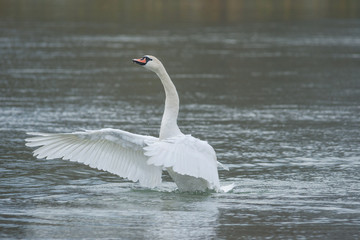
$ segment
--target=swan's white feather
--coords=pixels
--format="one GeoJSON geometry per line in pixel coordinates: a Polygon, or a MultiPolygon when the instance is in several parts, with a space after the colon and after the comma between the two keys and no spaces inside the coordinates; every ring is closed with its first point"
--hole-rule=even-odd
{"type": "Polygon", "coordinates": [[[39,133],[28,133],[35,136],[26,139],[26,145],[30,147],[38,147],[34,152],[34,157],[47,159],[62,158],[66,160],[83,163],[93,168],[104,170],[136,182],[139,181],[142,186],[149,187],[154,187],[161,183],[161,179],[162,167],[153,165],[147,163],[148,157],[144,155],[143,147],[159,140],[155,137],[139,135],[120,130],[112,129],[103,129],[99,130],[68,133],[51,134],[39,133]]]}
{"type": "Polygon", "coordinates": [[[209,188],[219,191],[220,187],[217,167],[218,165],[214,149],[206,142],[187,135],[182,134],[177,124],[177,120],[179,109],[179,98],[175,87],[161,62],[153,56],[147,55],[140,59],[134,59],[133,61],[156,73],[160,79],[164,87],[166,97],[164,114],[161,123],[159,138],[134,134],[122,130],[108,129],[59,134],[37,133],[29,133],[36,136],[26,139],[28,147],[38,147],[34,152],[34,156],[47,159],[60,158],[83,163],[95,168],[110,172],[133,181],[139,181],[142,186],[153,187],[161,183],[161,174],[163,167],[167,170],[181,191],[204,191],[209,188]]]}
{"type": "Polygon", "coordinates": [[[192,177],[205,179],[209,184],[210,188],[218,190],[220,187],[217,166],[216,154],[213,148],[205,141],[200,140],[189,135],[178,135],[180,136],[173,137],[150,143],[144,148],[145,152],[144,154],[149,157],[148,164],[170,168],[175,172],[182,175],[187,175],[192,177]]]}

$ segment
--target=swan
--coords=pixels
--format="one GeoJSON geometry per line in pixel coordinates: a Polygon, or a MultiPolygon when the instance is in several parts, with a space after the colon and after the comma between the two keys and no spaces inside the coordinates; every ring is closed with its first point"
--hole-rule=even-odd
{"type": "Polygon", "coordinates": [[[183,134],[178,127],[177,120],[179,109],[179,98],[175,87],[162,63],[155,57],[148,54],[143,57],[132,61],[157,74],[163,85],[165,92],[165,106],[158,138],[154,137],[135,134],[121,130],[108,128],[97,130],[86,130],[69,133],[46,133],[28,132],[31,137],[25,138],[26,146],[38,148],[33,151],[33,155],[38,158],[53,159],[58,158],[83,163],[97,169],[106,171],[140,184],[142,187],[153,188],[160,184],[163,169],[168,172],[180,191],[192,192],[197,191],[201,192],[209,190],[220,191],[220,186],[217,166],[225,167],[217,159],[214,149],[205,141],[200,140],[190,135],[183,134]]]}

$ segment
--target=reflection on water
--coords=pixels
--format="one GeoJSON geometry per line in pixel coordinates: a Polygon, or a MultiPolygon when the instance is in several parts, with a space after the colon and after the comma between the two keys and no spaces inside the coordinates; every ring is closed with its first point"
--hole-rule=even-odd
{"type": "Polygon", "coordinates": [[[359,19],[359,1],[211,1],[183,1],[179,2],[151,1],[144,3],[129,1],[31,1],[0,1],[0,103],[0,187],[0,238],[67,238],[228,239],[268,238],[283,239],[359,239],[360,213],[359,169],[360,77],[359,61],[360,43],[359,19]],[[63,160],[36,160],[24,145],[25,131],[66,132],[82,129],[118,128],[137,133],[157,136],[163,108],[164,92],[155,75],[133,65],[130,59],[150,53],[163,60],[178,89],[181,103],[179,124],[184,132],[209,141],[217,151],[219,160],[230,166],[230,171],[219,170],[222,185],[235,183],[237,187],[230,193],[215,193],[200,195],[177,193],[175,184],[165,174],[163,185],[157,189],[149,190],[110,174],[63,160]],[[130,25],[139,15],[147,22],[130,25]]]}

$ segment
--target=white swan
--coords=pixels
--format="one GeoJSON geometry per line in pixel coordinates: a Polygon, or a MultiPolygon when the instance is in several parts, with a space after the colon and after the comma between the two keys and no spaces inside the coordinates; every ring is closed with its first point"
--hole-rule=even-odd
{"type": "Polygon", "coordinates": [[[26,146],[33,147],[39,147],[32,153],[38,158],[52,159],[57,158],[83,163],[95,168],[109,172],[139,183],[143,186],[153,188],[161,183],[162,170],[166,169],[178,187],[179,191],[204,191],[208,189],[219,191],[220,187],[217,167],[218,163],[214,149],[206,142],[182,133],[177,124],[177,120],[179,108],[179,98],[175,87],[161,62],[153,56],[147,55],[139,59],[133,59],[134,62],[156,73],[163,84],[166,96],[164,113],[162,118],[159,138],[134,134],[125,131],[113,129],[88,130],[70,133],[27,133],[35,136],[26,139],[26,146]]]}

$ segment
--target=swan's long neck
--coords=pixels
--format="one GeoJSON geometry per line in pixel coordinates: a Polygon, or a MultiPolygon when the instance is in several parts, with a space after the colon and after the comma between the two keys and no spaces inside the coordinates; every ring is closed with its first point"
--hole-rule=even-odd
{"type": "Polygon", "coordinates": [[[179,109],[179,98],[175,87],[163,65],[157,73],[157,74],[161,81],[164,87],[166,99],[165,102],[165,106],[164,113],[162,119],[160,130],[159,139],[163,139],[175,136],[182,134],[177,124],[177,120],[179,109]]]}

